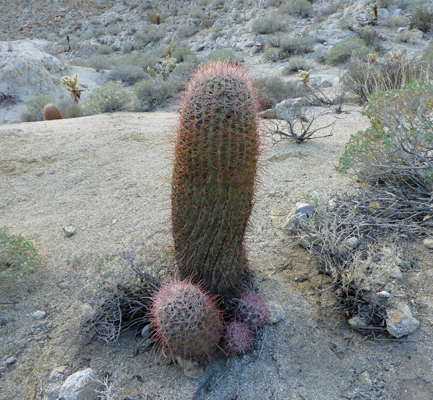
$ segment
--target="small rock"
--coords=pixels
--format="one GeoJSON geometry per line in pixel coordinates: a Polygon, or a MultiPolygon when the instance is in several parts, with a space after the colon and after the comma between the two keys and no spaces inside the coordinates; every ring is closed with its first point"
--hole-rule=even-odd
{"type": "Polygon", "coordinates": [[[423,241],[424,246],[429,249],[433,249],[433,238],[428,237],[429,238],[425,238],[423,241]]]}
{"type": "Polygon", "coordinates": [[[399,267],[397,266],[393,266],[390,270],[390,277],[398,280],[402,280],[403,279],[403,275],[399,267]]]}
{"type": "Polygon", "coordinates": [[[73,226],[68,226],[70,227],[65,227],[63,228],[64,232],[67,237],[70,237],[75,234],[75,230],[73,226]]]}
{"type": "Polygon", "coordinates": [[[360,316],[356,316],[354,317],[350,318],[348,322],[351,327],[355,329],[361,329],[366,328],[369,326],[365,323],[366,322],[359,317],[360,316]]]}
{"type": "Polygon", "coordinates": [[[354,237],[351,237],[346,240],[346,242],[347,246],[351,249],[353,249],[357,248],[360,242],[358,238],[354,237]]]}
{"type": "Polygon", "coordinates": [[[203,375],[204,371],[203,370],[199,365],[199,364],[190,360],[186,360],[179,356],[178,357],[177,355],[176,360],[181,368],[182,368],[184,373],[187,377],[195,379],[199,378],[203,375]]]}
{"type": "Polygon", "coordinates": [[[46,314],[44,311],[39,310],[37,311],[32,315],[34,319],[39,320],[41,320],[45,318],[46,314]]]}
{"type": "Polygon", "coordinates": [[[372,383],[371,379],[368,372],[366,371],[356,375],[356,379],[359,385],[364,388],[367,389],[371,388],[373,384],[372,383]]]}
{"type": "Polygon", "coordinates": [[[268,109],[258,113],[258,117],[263,118],[272,119],[276,118],[276,114],[274,110],[272,109],[268,109]]]}
{"type": "Polygon", "coordinates": [[[314,207],[307,203],[297,202],[295,206],[296,210],[296,213],[300,213],[305,214],[308,216],[311,216],[314,212],[314,207]]]}
{"type": "Polygon", "coordinates": [[[275,302],[271,301],[270,301],[266,304],[268,305],[269,317],[268,319],[269,323],[274,324],[284,320],[284,311],[281,305],[275,302]]]}
{"type": "Polygon", "coordinates": [[[387,326],[387,330],[393,337],[399,338],[403,336],[411,333],[416,330],[419,325],[419,321],[412,316],[409,306],[405,303],[398,303],[394,309],[388,309],[386,322],[387,326]]]}
{"type": "Polygon", "coordinates": [[[141,336],[145,338],[147,338],[150,334],[150,324],[146,325],[141,331],[141,336]]]}
{"type": "Polygon", "coordinates": [[[296,276],[295,281],[296,282],[300,283],[308,280],[308,274],[298,274],[300,275],[296,276]]]}
{"type": "Polygon", "coordinates": [[[70,373],[70,368],[67,366],[62,366],[54,368],[50,375],[49,380],[50,383],[57,383],[61,381],[65,380],[70,373]]]}
{"type": "Polygon", "coordinates": [[[95,391],[100,388],[100,383],[95,379],[97,378],[95,372],[91,368],[87,368],[87,369],[79,371],[69,376],[65,382],[62,386],[59,393],[59,397],[65,400],[96,400],[99,396],[95,391]]]}
{"type": "Polygon", "coordinates": [[[400,27],[397,29],[397,33],[400,33],[408,30],[408,27],[400,27]]]}
{"type": "Polygon", "coordinates": [[[384,290],[380,292],[379,291],[378,295],[381,299],[382,298],[388,299],[390,297],[390,293],[384,290]]]}
{"type": "Polygon", "coordinates": [[[5,362],[6,366],[10,366],[16,362],[16,358],[14,357],[9,357],[5,362]]]}
{"type": "Polygon", "coordinates": [[[115,218],[112,222],[113,225],[117,223],[117,221],[115,218]]]}

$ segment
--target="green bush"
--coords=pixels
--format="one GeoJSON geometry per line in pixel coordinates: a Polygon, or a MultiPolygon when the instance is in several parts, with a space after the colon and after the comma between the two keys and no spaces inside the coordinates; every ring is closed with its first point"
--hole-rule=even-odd
{"type": "Polygon", "coordinates": [[[309,1],[305,0],[289,0],[281,5],[278,10],[280,13],[287,14],[300,17],[305,18],[312,16],[313,10],[313,6],[309,1]]]}
{"type": "Polygon", "coordinates": [[[143,47],[153,42],[157,42],[165,36],[165,31],[162,26],[149,25],[144,27],[142,32],[139,32],[134,35],[135,43],[135,47],[138,49],[143,47]]]}
{"type": "Polygon", "coordinates": [[[261,17],[253,21],[252,28],[253,32],[261,34],[270,34],[275,33],[281,31],[285,31],[287,27],[286,28],[287,20],[282,16],[274,13],[269,15],[261,17]]]}
{"type": "Polygon", "coordinates": [[[349,15],[343,17],[338,20],[338,25],[341,30],[348,30],[352,31],[354,27],[355,23],[355,20],[353,16],[349,15]]]}
{"type": "Polygon", "coordinates": [[[107,55],[113,53],[111,46],[107,45],[101,45],[98,51],[99,54],[102,55],[107,55]]]}
{"type": "Polygon", "coordinates": [[[176,47],[174,51],[170,56],[176,58],[176,62],[178,63],[187,62],[192,62],[196,61],[196,56],[194,52],[190,49],[188,47],[180,46],[181,47],[176,47]]]}
{"type": "Polygon", "coordinates": [[[344,63],[348,61],[352,56],[357,57],[361,59],[365,59],[369,53],[373,53],[373,49],[369,48],[364,41],[358,37],[353,37],[341,41],[333,46],[327,53],[325,56],[326,63],[332,65],[336,65],[344,63]]]}
{"type": "Polygon", "coordinates": [[[351,174],[368,183],[389,182],[394,186],[407,188],[412,191],[417,188],[421,188],[430,195],[433,187],[433,158],[431,151],[433,144],[433,125],[431,121],[431,109],[433,102],[433,84],[423,84],[415,81],[396,90],[374,93],[364,107],[363,114],[369,117],[371,123],[371,127],[352,136],[337,167],[338,171],[351,174]]]}
{"type": "Polygon", "coordinates": [[[82,108],[80,104],[74,101],[74,99],[70,96],[69,96],[60,100],[58,103],[59,108],[61,112],[62,117],[65,118],[74,118],[83,116],[84,113],[82,108]]]}
{"type": "Polygon", "coordinates": [[[21,113],[21,122],[27,122],[42,121],[44,120],[43,115],[43,110],[46,104],[52,103],[51,99],[45,96],[41,96],[26,102],[27,109],[21,113]]]}
{"type": "Polygon", "coordinates": [[[177,36],[181,38],[188,38],[194,35],[200,30],[199,27],[194,24],[182,24],[177,30],[177,36]]]}
{"type": "Polygon", "coordinates": [[[106,34],[106,33],[104,29],[100,29],[96,31],[95,36],[96,38],[102,36],[106,34]]]}
{"type": "Polygon", "coordinates": [[[265,52],[264,56],[265,60],[270,61],[275,61],[284,59],[289,57],[293,55],[300,55],[308,53],[313,51],[314,44],[316,43],[316,39],[314,37],[308,36],[293,37],[289,35],[279,34],[268,37],[267,44],[271,49],[278,49],[278,51],[274,50],[265,52]]]}
{"type": "Polygon", "coordinates": [[[264,61],[271,62],[276,62],[279,60],[284,58],[285,57],[281,57],[281,51],[276,47],[271,47],[267,49],[264,51],[263,56],[264,61]]]}
{"type": "Polygon", "coordinates": [[[125,62],[118,62],[110,72],[108,76],[108,80],[118,82],[116,81],[121,81],[127,85],[133,85],[138,82],[146,78],[149,78],[149,75],[141,68],[131,63],[125,62]]]}
{"type": "Polygon", "coordinates": [[[172,79],[167,80],[157,79],[148,79],[143,81],[136,84],[134,88],[134,93],[138,100],[139,109],[142,111],[151,111],[155,109],[159,106],[164,105],[168,99],[174,96],[176,92],[174,82],[172,79]]]}
{"type": "Polygon", "coordinates": [[[133,101],[133,96],[123,89],[123,83],[120,81],[116,82],[110,82],[105,85],[90,92],[85,102],[84,106],[88,114],[95,114],[121,111],[130,107],[133,101]]]}
{"type": "Polygon", "coordinates": [[[21,280],[26,273],[34,269],[37,265],[37,252],[32,243],[28,241],[21,235],[13,235],[9,233],[10,228],[6,226],[0,229],[0,277],[12,277],[21,280]]]}

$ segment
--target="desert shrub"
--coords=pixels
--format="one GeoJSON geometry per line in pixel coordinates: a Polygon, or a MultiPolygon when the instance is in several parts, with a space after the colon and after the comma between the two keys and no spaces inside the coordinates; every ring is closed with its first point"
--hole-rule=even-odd
{"type": "Polygon", "coordinates": [[[273,50],[271,51],[265,52],[264,56],[266,61],[275,61],[287,58],[293,55],[301,55],[313,51],[313,47],[317,40],[313,37],[307,36],[294,37],[289,35],[278,34],[268,37],[267,44],[271,49],[278,49],[278,51],[273,50]]]}
{"type": "Polygon", "coordinates": [[[21,120],[24,122],[29,122],[40,121],[44,120],[43,115],[43,110],[46,105],[53,102],[52,100],[45,96],[41,96],[26,102],[27,109],[21,113],[21,120]]]}
{"type": "Polygon", "coordinates": [[[115,36],[119,34],[122,30],[118,25],[113,25],[108,27],[107,32],[108,34],[113,35],[115,36]]]}
{"type": "Polygon", "coordinates": [[[150,52],[137,54],[130,54],[119,57],[112,58],[112,67],[119,66],[132,66],[141,70],[146,71],[148,67],[153,68],[157,64],[159,57],[157,54],[151,51],[150,52]]]}
{"type": "Polygon", "coordinates": [[[309,1],[305,0],[289,0],[284,3],[279,7],[278,11],[283,14],[288,14],[300,17],[305,18],[312,16],[313,10],[313,6],[309,1]]]}
{"type": "Polygon", "coordinates": [[[178,37],[183,38],[188,38],[194,35],[199,31],[199,27],[193,24],[183,24],[177,29],[177,33],[178,37]]]}
{"type": "Polygon", "coordinates": [[[363,114],[371,120],[371,127],[365,131],[361,131],[351,137],[340,160],[337,168],[340,172],[349,173],[368,183],[385,182],[392,182],[393,186],[411,188],[422,188],[427,193],[431,193],[433,180],[433,156],[431,151],[433,143],[433,121],[431,120],[433,100],[433,85],[414,82],[395,90],[378,92],[371,96],[364,106],[363,114]]]}
{"type": "Polygon", "coordinates": [[[178,63],[187,62],[193,62],[196,60],[196,56],[194,52],[190,49],[189,48],[184,46],[179,46],[181,47],[176,47],[171,56],[172,57],[176,58],[176,62],[178,63]]]}
{"type": "Polygon", "coordinates": [[[390,27],[404,27],[409,25],[409,22],[405,16],[397,14],[395,14],[390,17],[387,24],[390,27]]]}
{"type": "Polygon", "coordinates": [[[173,79],[175,90],[178,91],[182,90],[184,87],[186,82],[189,81],[193,71],[196,69],[197,65],[196,63],[187,61],[177,65],[171,73],[170,76],[173,79]]]}
{"type": "Polygon", "coordinates": [[[126,109],[133,103],[133,96],[123,89],[123,82],[119,81],[117,82],[110,82],[99,88],[95,89],[89,93],[84,105],[85,109],[88,114],[95,114],[121,111],[126,109]]]}
{"type": "Polygon", "coordinates": [[[399,32],[395,37],[395,42],[398,43],[410,43],[414,44],[417,43],[417,39],[415,34],[414,36],[414,32],[409,30],[404,30],[406,31],[399,32]]]}
{"type": "Polygon", "coordinates": [[[413,12],[411,16],[410,23],[411,27],[415,28],[425,33],[427,33],[433,30],[433,10],[429,10],[425,6],[418,8],[413,12]]]}
{"type": "Polygon", "coordinates": [[[284,0],[268,0],[267,5],[268,7],[272,6],[273,7],[278,7],[282,4],[284,0]]]}
{"type": "Polygon", "coordinates": [[[106,34],[104,29],[100,29],[96,31],[94,36],[97,38],[98,37],[102,36],[106,34]]]}
{"type": "Polygon", "coordinates": [[[294,57],[289,60],[288,65],[285,66],[282,70],[282,75],[288,75],[292,73],[297,72],[300,70],[308,71],[311,67],[310,61],[305,59],[301,57],[294,57]]]}
{"type": "Polygon", "coordinates": [[[70,96],[68,96],[63,98],[58,101],[58,107],[60,108],[61,114],[64,118],[74,118],[83,116],[84,113],[82,108],[80,104],[74,101],[74,99],[70,96]]]}
{"type": "Polygon", "coordinates": [[[237,54],[236,53],[236,49],[231,47],[227,47],[229,48],[224,48],[215,50],[208,54],[203,60],[204,63],[216,62],[221,61],[228,61],[233,63],[240,62],[241,58],[241,56],[237,54]]]}
{"type": "Polygon", "coordinates": [[[143,81],[136,84],[134,88],[134,92],[138,100],[138,106],[141,111],[151,111],[160,106],[166,104],[167,100],[175,95],[175,87],[173,79],[165,80],[160,79],[156,79],[148,79],[143,81]]]}
{"type": "Polygon", "coordinates": [[[146,78],[149,78],[149,75],[140,67],[136,66],[132,63],[124,62],[118,62],[110,72],[108,76],[108,79],[115,82],[120,81],[128,85],[133,85],[138,82],[146,78]]]}
{"type": "Polygon", "coordinates": [[[271,62],[275,62],[283,58],[285,58],[280,56],[281,51],[277,48],[275,47],[271,47],[267,49],[264,51],[263,56],[264,61],[271,62]]]}
{"type": "Polygon", "coordinates": [[[361,59],[365,59],[368,54],[373,52],[372,49],[367,46],[363,40],[357,37],[353,37],[341,41],[333,46],[327,53],[325,56],[326,63],[332,65],[336,65],[344,63],[348,61],[352,56],[358,57],[361,59]]]}
{"type": "Polygon", "coordinates": [[[286,99],[293,98],[297,98],[306,95],[307,91],[304,85],[296,83],[284,81],[282,78],[278,77],[257,78],[254,82],[255,87],[257,88],[262,102],[266,107],[270,106],[271,107],[282,101],[286,99]]]}
{"type": "Polygon", "coordinates": [[[113,51],[111,47],[112,46],[106,45],[101,45],[98,51],[99,54],[102,55],[107,55],[112,53],[113,51]]]}
{"type": "Polygon", "coordinates": [[[377,91],[385,91],[394,89],[398,89],[403,85],[410,83],[411,80],[416,79],[426,83],[429,79],[429,71],[423,63],[409,58],[405,53],[396,52],[387,54],[383,62],[370,64],[355,58],[350,61],[347,66],[347,71],[343,77],[342,82],[345,89],[360,97],[363,102],[367,101],[368,97],[377,91]]]}
{"type": "Polygon", "coordinates": [[[129,42],[130,43],[125,43],[122,48],[122,52],[123,54],[127,54],[131,53],[134,49],[134,44],[129,42]]]}
{"type": "Polygon", "coordinates": [[[357,37],[358,37],[364,41],[366,45],[375,51],[379,52],[379,53],[383,51],[383,47],[381,46],[380,41],[382,40],[375,30],[374,30],[370,27],[363,27],[357,31],[357,37]]]}
{"type": "Polygon", "coordinates": [[[261,34],[270,34],[286,30],[286,26],[287,20],[282,16],[274,13],[269,15],[263,16],[253,21],[252,28],[253,32],[261,34]]]}
{"type": "Polygon", "coordinates": [[[165,36],[165,30],[159,26],[149,25],[144,27],[142,32],[137,32],[134,36],[136,48],[141,48],[145,46],[150,43],[159,41],[161,39],[165,36]]]}
{"type": "Polygon", "coordinates": [[[165,21],[166,17],[166,15],[160,12],[159,12],[152,9],[150,10],[148,10],[146,14],[146,21],[151,24],[159,24],[165,21]]]}
{"type": "Polygon", "coordinates": [[[21,280],[25,274],[34,269],[37,265],[37,252],[33,244],[25,239],[21,234],[15,235],[9,233],[10,228],[6,226],[0,229],[0,277],[12,277],[21,280]]]}
{"type": "Polygon", "coordinates": [[[81,36],[81,40],[88,40],[94,37],[95,35],[95,33],[91,30],[90,30],[86,32],[81,36]]]}
{"type": "Polygon", "coordinates": [[[338,20],[338,25],[341,30],[353,30],[355,24],[355,20],[352,15],[348,15],[343,17],[338,20]]]}

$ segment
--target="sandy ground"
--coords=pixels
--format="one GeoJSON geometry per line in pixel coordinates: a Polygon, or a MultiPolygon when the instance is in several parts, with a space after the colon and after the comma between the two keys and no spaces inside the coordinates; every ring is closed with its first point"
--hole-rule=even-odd
{"type": "Polygon", "coordinates": [[[422,324],[413,334],[400,340],[383,339],[371,340],[349,329],[346,320],[337,312],[326,312],[321,322],[324,300],[314,295],[320,281],[315,267],[304,250],[291,244],[286,234],[275,228],[271,218],[289,213],[297,201],[308,201],[309,197],[350,189],[349,179],[336,173],[333,169],[351,133],[366,127],[366,122],[354,108],[347,114],[324,116],[320,124],[336,119],[334,135],[299,145],[286,141],[272,147],[267,144],[261,159],[261,180],[248,240],[251,264],[260,291],[268,300],[281,307],[281,321],[265,328],[255,350],[245,356],[226,360],[220,357],[204,365],[204,375],[198,379],[187,378],[177,366],[165,359],[134,351],[137,343],[132,336],[125,336],[118,345],[109,346],[98,343],[82,346],[78,336],[81,320],[92,312],[92,295],[98,291],[103,280],[120,281],[129,273],[119,257],[127,249],[133,249],[140,265],[151,265],[170,254],[170,189],[172,141],[177,117],[171,113],[119,113],[65,120],[0,126],[0,226],[9,225],[15,234],[21,233],[34,243],[39,252],[40,266],[21,284],[10,279],[0,281],[0,399],[43,399],[53,367],[67,366],[71,373],[89,367],[93,368],[101,380],[106,375],[113,384],[116,399],[237,399],[326,400],[347,399],[432,400],[433,376],[432,274],[426,261],[405,274],[401,284],[414,313],[422,324]],[[76,234],[69,238],[64,235],[63,227],[74,226],[76,234]],[[45,319],[38,321],[31,316],[38,309],[46,312],[45,319]],[[290,262],[294,263],[292,269],[277,273],[278,268],[290,262]],[[297,283],[294,279],[303,272],[309,276],[305,282],[297,283]],[[17,360],[8,366],[5,361],[11,356],[17,360]]]}

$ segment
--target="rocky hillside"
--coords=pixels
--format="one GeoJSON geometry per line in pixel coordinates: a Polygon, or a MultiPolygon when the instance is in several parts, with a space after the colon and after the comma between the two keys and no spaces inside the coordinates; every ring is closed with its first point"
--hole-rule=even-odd
{"type": "MultiPolygon", "coordinates": [[[[349,58],[353,55],[369,63],[368,55],[377,52],[378,62],[390,51],[407,51],[411,58],[420,58],[429,47],[433,28],[433,11],[425,8],[424,3],[416,0],[378,0],[376,13],[372,8],[373,2],[369,0],[319,0],[315,1],[299,0],[205,0],[168,2],[160,0],[111,0],[21,0],[17,1],[3,1],[0,16],[0,99],[0,124],[24,120],[20,113],[26,109],[26,102],[40,96],[47,96],[58,103],[67,93],[60,81],[61,76],[79,73],[81,87],[86,89],[83,99],[95,88],[103,85],[109,80],[122,80],[132,91],[132,85],[160,74],[166,80],[170,74],[184,80],[192,67],[201,62],[227,58],[244,63],[264,78],[274,76],[300,84],[297,74],[298,69],[313,70],[309,84],[321,87],[338,86],[349,58]]],[[[176,84],[172,92],[180,89],[176,84]]],[[[161,101],[158,107],[167,104],[161,101]]]]}

